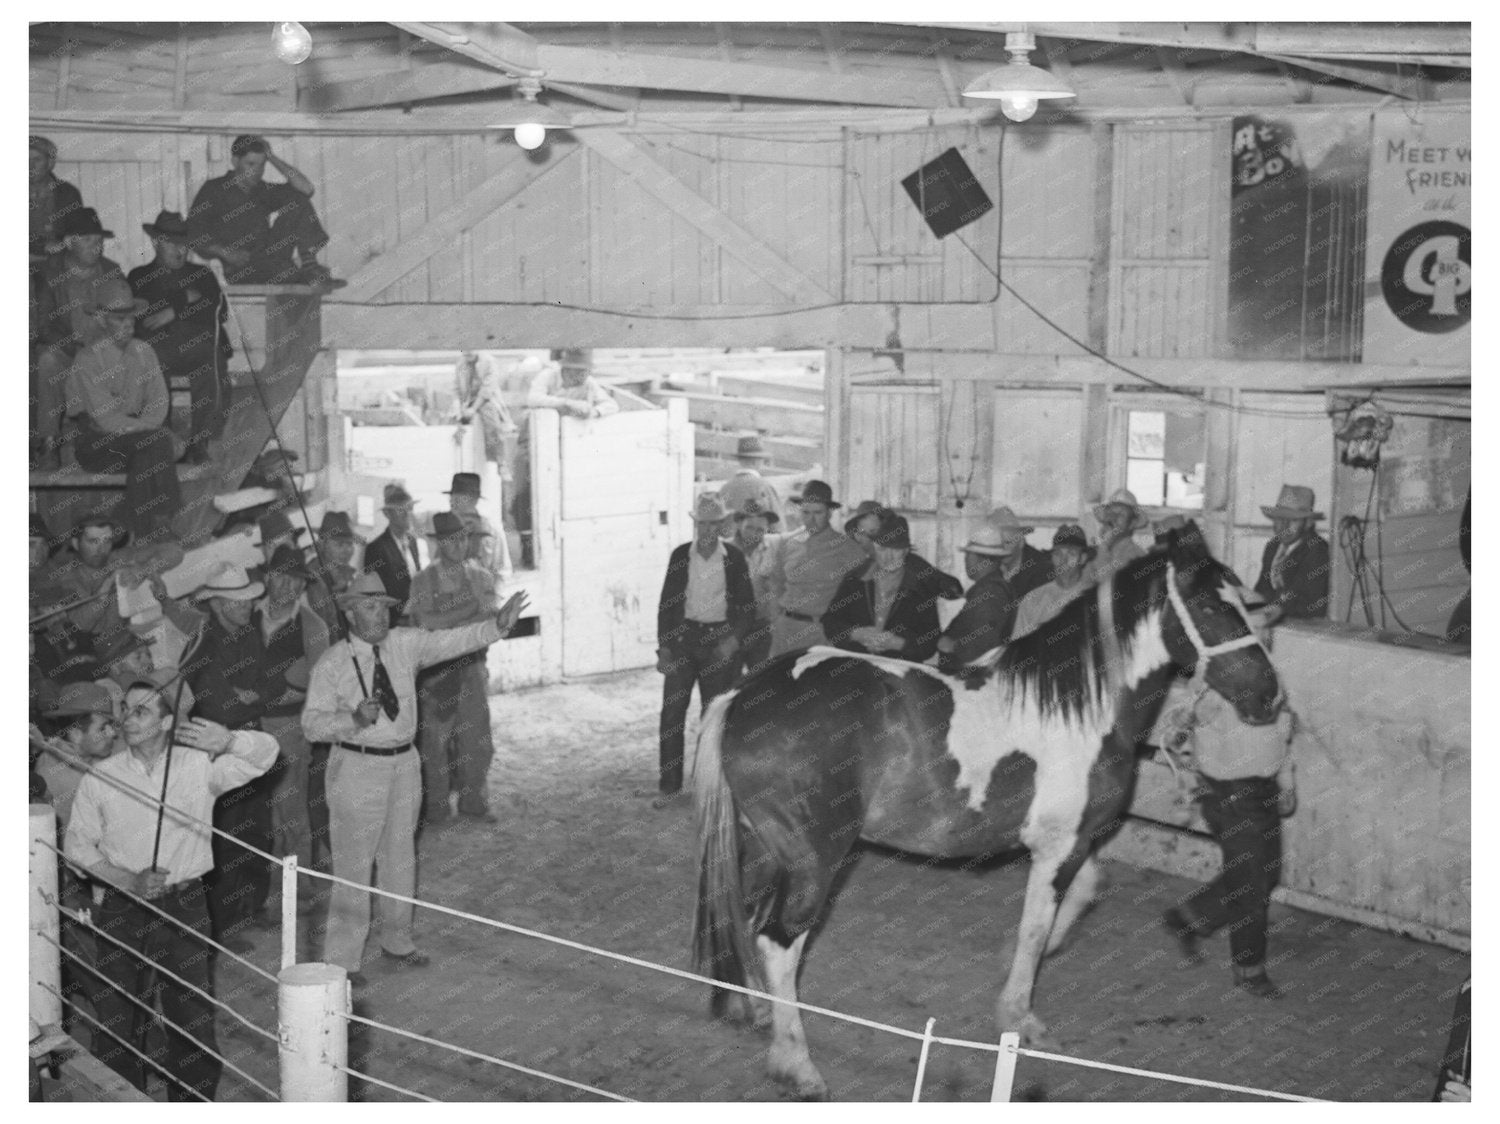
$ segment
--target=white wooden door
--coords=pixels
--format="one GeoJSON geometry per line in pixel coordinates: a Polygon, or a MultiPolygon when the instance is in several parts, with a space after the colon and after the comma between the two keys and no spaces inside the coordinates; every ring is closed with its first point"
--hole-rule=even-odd
{"type": "Polygon", "coordinates": [[[684,410],[637,410],[589,420],[559,418],[560,490],[558,537],[561,571],[562,635],[562,671],[566,676],[594,674],[655,665],[656,609],[671,548],[689,537],[693,443],[684,410]]]}

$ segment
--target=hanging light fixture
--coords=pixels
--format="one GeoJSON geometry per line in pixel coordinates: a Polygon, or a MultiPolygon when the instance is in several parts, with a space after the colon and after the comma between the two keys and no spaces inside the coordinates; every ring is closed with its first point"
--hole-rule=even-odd
{"type": "Polygon", "coordinates": [[[1024,122],[1033,116],[1040,100],[1077,97],[1066,83],[1048,71],[1031,65],[1028,60],[1029,52],[1036,49],[1035,38],[1030,32],[1007,32],[1006,49],[1010,56],[1010,62],[981,76],[963,90],[964,97],[998,100],[1006,117],[1013,121],[1024,122]]]}
{"type": "Polygon", "coordinates": [[[513,138],[518,146],[529,151],[538,148],[545,142],[547,127],[567,126],[570,122],[566,117],[535,100],[541,91],[541,83],[535,78],[523,77],[517,86],[522,98],[506,108],[491,123],[490,128],[513,129],[513,138]]]}
{"type": "Polygon", "coordinates": [[[310,56],[312,49],[312,38],[304,26],[298,22],[278,22],[273,27],[273,51],[279,60],[289,65],[298,65],[310,56]]]}

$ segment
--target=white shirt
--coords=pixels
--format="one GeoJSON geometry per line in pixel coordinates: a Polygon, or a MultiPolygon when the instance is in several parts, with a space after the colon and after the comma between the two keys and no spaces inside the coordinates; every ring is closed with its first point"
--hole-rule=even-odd
{"type": "Polygon", "coordinates": [[[688,544],[689,568],[685,609],[685,619],[702,623],[720,623],[728,619],[725,567],[725,554],[722,542],[716,540],[711,554],[705,560],[696,543],[688,544]]]}
{"type": "Polygon", "coordinates": [[[76,865],[90,871],[103,862],[136,873],[151,867],[163,771],[171,754],[171,766],[157,867],[164,870],[169,885],[199,877],[214,869],[210,828],[215,798],[267,772],[280,752],[275,737],[260,731],[234,731],[228,751],[213,757],[203,751],[179,745],[161,753],[149,771],[133,751],[122,751],[96,764],[80,781],[73,803],[65,839],[64,853],[76,865]]]}
{"type": "Polygon", "coordinates": [[[313,668],[301,721],[304,734],[310,742],[343,742],[389,749],[412,742],[417,728],[416,672],[423,667],[487,647],[501,639],[501,631],[493,617],[484,621],[450,629],[430,631],[407,627],[392,628],[379,644],[380,656],[400,705],[394,721],[380,710],[374,723],[362,728],[354,722],[354,711],[374,687],[374,653],[371,645],[354,635],[326,650],[313,668]]]}

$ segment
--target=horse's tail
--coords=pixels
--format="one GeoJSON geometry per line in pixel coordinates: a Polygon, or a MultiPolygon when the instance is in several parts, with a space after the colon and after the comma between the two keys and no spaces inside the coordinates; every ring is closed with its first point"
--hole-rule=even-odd
{"type": "MultiPolygon", "coordinates": [[[[744,902],[736,805],[722,768],[721,748],[729,709],[739,692],[731,690],[713,700],[705,712],[697,742],[693,767],[699,871],[698,899],[693,930],[693,970],[711,978],[744,987],[762,988],[758,956],[754,952],[744,902]]],[[[730,994],[715,988],[711,1003],[716,1013],[722,1013],[730,994]]]]}

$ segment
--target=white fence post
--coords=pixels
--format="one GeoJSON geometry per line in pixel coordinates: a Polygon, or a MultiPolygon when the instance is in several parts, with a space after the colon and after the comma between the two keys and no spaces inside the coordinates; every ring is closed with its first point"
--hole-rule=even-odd
{"type": "Polygon", "coordinates": [[[58,857],[55,852],[57,835],[55,810],[48,804],[30,804],[29,809],[30,838],[29,847],[29,952],[30,968],[29,1009],[31,1019],[41,1028],[60,1026],[62,1022],[60,932],[58,889],[58,857]]]}
{"type": "Polygon", "coordinates": [[[929,1018],[926,1023],[923,1034],[912,1098],[912,1103],[920,1102],[926,1067],[932,1041],[932,1031],[935,1024],[935,1019],[929,1018]]]}
{"type": "Polygon", "coordinates": [[[1019,1044],[1019,1034],[1015,1031],[1002,1033],[1000,1039],[990,1102],[1007,1102],[1011,1101],[1019,1044]]]}
{"type": "Polygon", "coordinates": [[[346,970],[334,965],[313,962],[285,966],[278,975],[278,1019],[280,1094],[283,1102],[345,1102],[348,1098],[348,1038],[349,988],[346,970]]]}
{"type": "Polygon", "coordinates": [[[295,854],[285,856],[282,863],[281,926],[282,941],[281,952],[281,967],[286,968],[297,962],[297,859],[295,854]]]}

